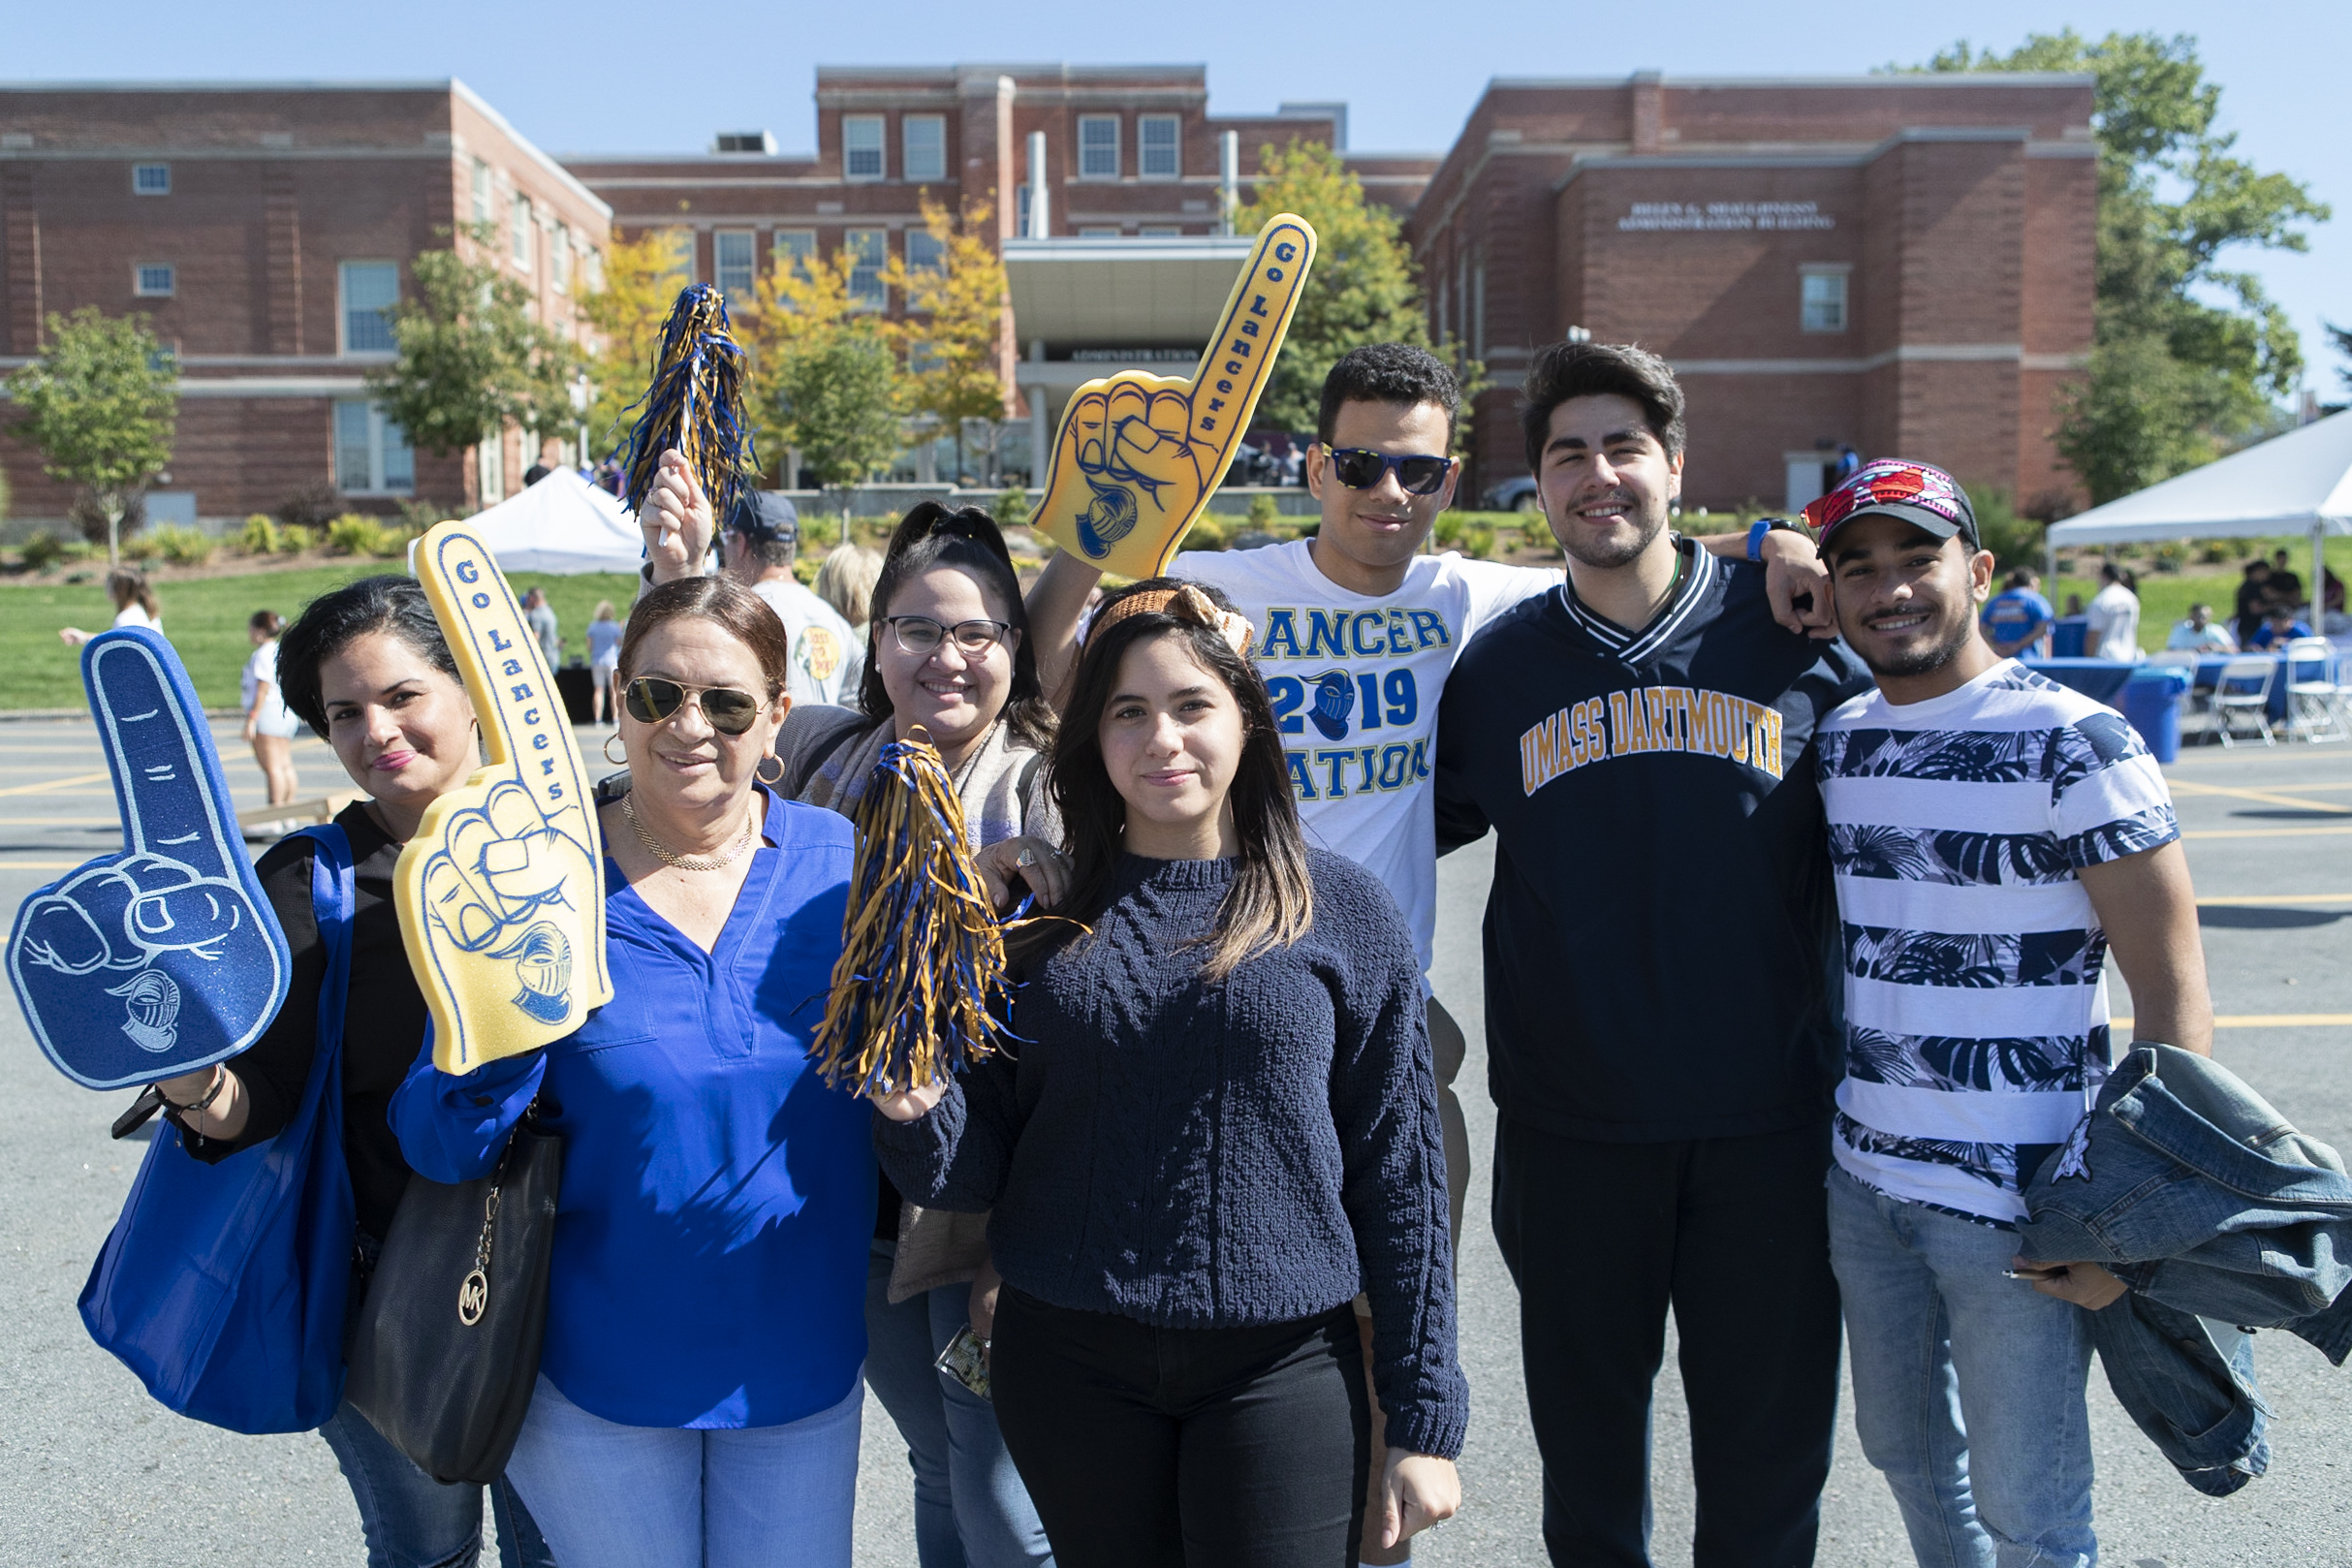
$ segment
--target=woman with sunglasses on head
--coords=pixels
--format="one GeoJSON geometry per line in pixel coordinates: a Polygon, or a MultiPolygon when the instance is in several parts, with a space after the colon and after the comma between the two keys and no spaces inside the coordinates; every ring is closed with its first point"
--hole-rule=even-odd
{"type": "MultiPolygon", "coordinates": [[[[277,636],[270,674],[289,708],[329,744],[363,799],[333,819],[348,841],[355,869],[349,969],[342,1005],[343,1139],[355,1202],[361,1273],[354,1276],[354,1313],[411,1175],[386,1112],[427,1032],[427,1008],[406,957],[394,912],[392,878],[399,852],[432,801],[462,784],[480,761],[474,712],[424,593],[413,580],[383,575],[323,594],[277,636]]],[[[313,839],[298,834],[265,851],[256,869],[289,943],[293,968],[287,1001],[255,1046],[229,1062],[158,1084],[191,1156],[210,1164],[276,1138],[296,1116],[313,1062],[328,958],[312,898],[313,839]]],[[[442,1485],[421,1470],[346,1401],[322,1428],[358,1503],[369,1568],[456,1568],[476,1562],[481,1544],[483,1488],[442,1485]]],[[[551,1560],[537,1527],[506,1480],[490,1487],[502,1563],[545,1568],[551,1560]]]]}
{"type": "Polygon", "coordinates": [[[1075,859],[1064,922],[1042,922],[1017,937],[1024,982],[1012,1011],[1019,1059],[999,1053],[950,1083],[877,1096],[876,1141],[889,1174],[915,1202],[991,1212],[989,1239],[1006,1281],[997,1310],[990,1368],[999,1421],[1065,1568],[1339,1568],[1453,1514],[1468,1396],[1456,1358],[1445,1164],[1418,969],[1411,935],[1384,888],[1354,862],[1305,846],[1267,688],[1246,658],[1249,625],[1209,590],[1159,578],[1107,597],[1094,620],[1052,757],[1053,791],[1075,859]],[[1359,1539],[1370,1421],[1352,1301],[1362,1284],[1373,1301],[1373,1369],[1388,1443],[1377,1543],[1359,1539]]]}
{"type": "Polygon", "coordinates": [[[601,808],[612,1000],[563,1041],[455,1077],[422,1055],[394,1099],[393,1123],[418,1170],[446,1182],[489,1173],[527,1108],[565,1140],[541,1375],[509,1469],[567,1568],[847,1568],[860,1432],[865,1261],[876,1187],[868,1113],[852,1095],[826,1087],[805,1057],[841,944],[853,834],[841,817],[788,801],[762,783],[785,711],[790,650],[781,621],[749,590],[727,579],[689,578],[647,590],[633,607],[619,654],[620,734],[633,787],[601,808]]]}
{"type": "MultiPolygon", "coordinates": [[[[802,705],[787,718],[777,744],[787,795],[845,813],[855,810],[882,746],[922,729],[938,748],[956,789],[980,865],[997,889],[1020,875],[1049,902],[1059,894],[1064,871],[1042,766],[1053,730],[1029,649],[1018,579],[995,523],[985,512],[923,503],[908,513],[894,531],[869,603],[868,645],[859,709],[802,705]]],[[[866,1307],[867,1379],[907,1443],[915,1483],[917,1553],[923,1568],[1025,1568],[1052,1561],[1043,1529],[1000,1437],[992,1404],[933,1364],[967,1323],[985,1339],[989,1333],[997,1281],[988,1254],[985,1216],[922,1210],[880,1178],[866,1307]]],[[[695,570],[710,536],[710,509],[682,462],[669,456],[642,516],[653,578],[664,581],[695,570]]]]}

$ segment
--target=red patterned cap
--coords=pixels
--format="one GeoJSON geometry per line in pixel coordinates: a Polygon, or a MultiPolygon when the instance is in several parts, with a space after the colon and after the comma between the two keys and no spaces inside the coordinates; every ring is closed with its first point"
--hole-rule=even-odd
{"type": "Polygon", "coordinates": [[[1818,546],[1826,555],[1833,531],[1853,518],[1873,514],[1896,517],[1911,522],[1940,538],[1962,537],[1971,549],[1982,549],[1972,507],[1963,488],[1945,470],[1891,457],[1866,462],[1835,489],[1806,505],[1803,517],[1815,531],[1818,546]]]}

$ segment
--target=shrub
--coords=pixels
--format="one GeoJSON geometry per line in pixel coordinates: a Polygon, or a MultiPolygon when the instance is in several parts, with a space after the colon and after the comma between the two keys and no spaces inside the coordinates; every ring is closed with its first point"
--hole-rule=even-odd
{"type": "Polygon", "coordinates": [[[1467,520],[1458,513],[1449,511],[1440,515],[1433,525],[1431,537],[1435,545],[1441,549],[1458,549],[1468,529],[1467,520]]]}
{"type": "Polygon", "coordinates": [[[1496,539],[1496,529],[1490,524],[1480,523],[1467,527],[1462,534],[1462,549],[1473,559],[1486,559],[1492,555],[1496,539]]]}
{"type": "Polygon", "coordinates": [[[2177,573],[2182,570],[2188,559],[2189,546],[2183,541],[2168,541],[2158,545],[2153,551],[2152,564],[2155,571],[2162,573],[2177,573]]]}
{"type": "Polygon", "coordinates": [[[123,560],[141,563],[154,559],[160,552],[159,544],[151,533],[142,533],[137,536],[121,539],[118,549],[123,560]]]}
{"type": "Polygon", "coordinates": [[[323,528],[333,520],[342,509],[341,496],[331,485],[321,484],[298,492],[280,503],[273,513],[277,520],[287,525],[307,528],[323,528]]]}
{"type": "Polygon", "coordinates": [[[399,515],[399,526],[410,534],[420,536],[431,527],[455,515],[443,503],[427,500],[412,500],[401,504],[399,515]]]}
{"type": "Polygon", "coordinates": [[[993,509],[995,518],[1001,528],[1007,529],[1027,526],[1032,516],[1025,487],[1006,486],[995,498],[993,509]]]}
{"type": "Polygon", "coordinates": [[[26,568],[38,572],[47,570],[59,560],[65,549],[65,543],[54,535],[45,532],[36,534],[27,539],[21,549],[21,558],[26,568]]]}
{"type": "Polygon", "coordinates": [[[1229,521],[1214,515],[1206,513],[1194,522],[1182,541],[1183,549],[1221,551],[1229,547],[1233,531],[1229,521]]]}
{"type": "Polygon", "coordinates": [[[1967,491],[1983,546],[1995,556],[1997,571],[2023,565],[2038,567],[2043,551],[2045,525],[2016,512],[2006,491],[1979,486],[1968,486],[1967,491]]]}
{"type": "Polygon", "coordinates": [[[147,537],[165,561],[173,565],[200,566],[206,564],[215,550],[217,542],[194,527],[178,525],[160,525],[151,530],[147,537]]]}
{"type": "Polygon", "coordinates": [[[2223,542],[2205,542],[2199,552],[2199,560],[2206,564],[2223,564],[2231,558],[2229,549],[2223,542]]]}
{"type": "Polygon", "coordinates": [[[375,519],[348,513],[334,518],[328,526],[326,535],[329,550],[340,554],[377,556],[387,554],[386,528],[375,519]]]}
{"type": "Polygon", "coordinates": [[[233,542],[233,548],[240,553],[251,555],[265,555],[275,553],[280,546],[278,527],[268,515],[257,513],[247,517],[233,542]]]}
{"type": "Polygon", "coordinates": [[[1251,526],[1264,530],[1270,530],[1279,522],[1281,516],[1279,504],[1274,497],[1269,494],[1260,493],[1251,497],[1247,514],[1247,520],[1251,526]]]}
{"type": "Polygon", "coordinates": [[[300,554],[314,548],[317,543],[317,534],[312,528],[298,524],[284,523],[279,525],[277,531],[278,549],[281,553],[292,554],[300,554]]]}

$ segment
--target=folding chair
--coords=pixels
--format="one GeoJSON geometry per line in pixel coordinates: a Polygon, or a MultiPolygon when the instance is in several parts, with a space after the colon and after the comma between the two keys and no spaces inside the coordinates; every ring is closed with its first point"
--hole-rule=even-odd
{"type": "Polygon", "coordinates": [[[2347,739],[2341,690],[2335,678],[2336,649],[2325,637],[2295,638],[2285,645],[2281,672],[2288,684],[2288,737],[2312,741],[2347,739]]]}
{"type": "Polygon", "coordinates": [[[2210,709],[2217,721],[2217,733],[2223,746],[2234,745],[2237,726],[2242,715],[2251,719],[2265,745],[2275,744],[2268,713],[2271,691],[2281,671],[2281,661],[2268,653],[2233,656],[2222,669],[2210,699],[2210,709]]]}

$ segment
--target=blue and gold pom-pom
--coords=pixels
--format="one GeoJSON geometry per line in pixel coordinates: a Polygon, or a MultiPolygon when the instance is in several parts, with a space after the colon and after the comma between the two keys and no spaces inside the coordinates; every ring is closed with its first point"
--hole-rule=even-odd
{"type": "Polygon", "coordinates": [[[757,482],[760,470],[744,402],[748,356],[733,335],[723,294],[708,284],[693,284],[681,291],[663,328],[647,392],[632,408],[640,410],[625,457],[625,501],[632,511],[640,510],[656,478],[662,453],[674,448],[688,458],[719,522],[723,525],[739,494],[757,482]]]}

